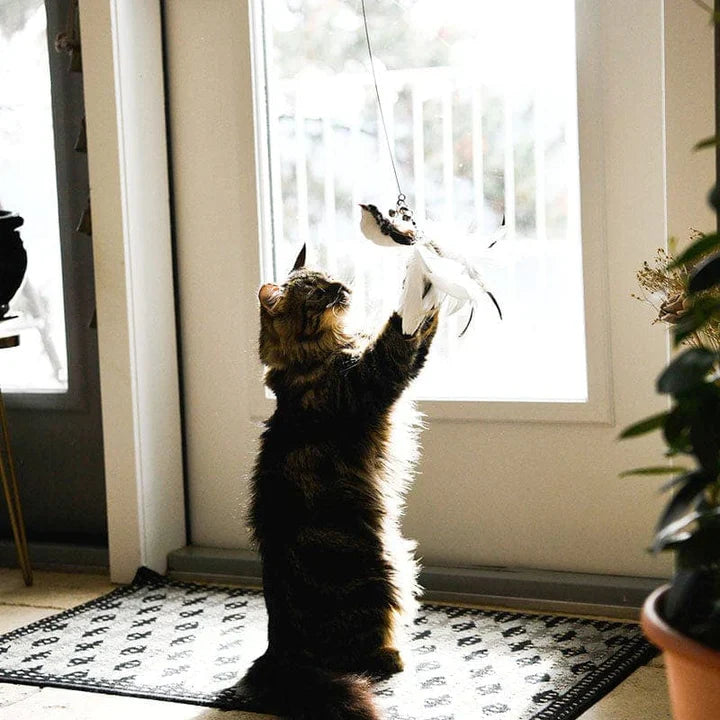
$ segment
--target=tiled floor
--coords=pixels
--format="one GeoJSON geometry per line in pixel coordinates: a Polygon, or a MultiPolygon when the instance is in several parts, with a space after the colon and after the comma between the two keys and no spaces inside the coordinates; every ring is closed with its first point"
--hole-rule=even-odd
{"type": "MultiPolygon", "coordinates": [[[[131,718],[139,720],[262,720],[270,717],[237,712],[226,712],[180,704],[48,688],[29,687],[0,683],[0,720],[117,720],[131,718]]],[[[107,593],[113,587],[104,576],[36,572],[34,587],[25,588],[18,570],[0,569],[0,634],[107,593]]],[[[660,661],[654,661],[651,665],[640,669],[582,716],[581,720],[670,720],[664,672],[660,661]]]]}

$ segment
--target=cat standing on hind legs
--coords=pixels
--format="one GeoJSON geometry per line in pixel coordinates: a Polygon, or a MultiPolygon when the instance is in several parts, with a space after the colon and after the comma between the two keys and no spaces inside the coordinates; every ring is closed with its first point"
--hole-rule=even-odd
{"type": "Polygon", "coordinates": [[[403,335],[401,318],[394,312],[374,342],[368,343],[346,331],[344,322],[351,290],[321,273],[304,268],[304,248],[284,285],[266,284],[260,290],[260,357],[266,368],[265,382],[278,399],[274,414],[266,423],[252,479],[249,524],[263,563],[263,588],[268,615],[268,647],[239,684],[236,691],[250,708],[299,720],[380,720],[372,701],[369,679],[384,678],[403,669],[396,643],[398,630],[415,603],[417,569],[413,544],[401,537],[399,522],[417,451],[417,413],[401,397],[423,366],[437,328],[437,312],[429,316],[415,334],[403,335]]]}

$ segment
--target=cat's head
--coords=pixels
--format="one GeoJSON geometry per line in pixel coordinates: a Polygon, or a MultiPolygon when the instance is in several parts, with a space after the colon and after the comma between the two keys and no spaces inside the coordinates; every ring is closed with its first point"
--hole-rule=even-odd
{"type": "Polygon", "coordinates": [[[327,354],[336,350],[344,342],[344,317],[350,301],[350,290],[343,283],[335,281],[324,274],[305,268],[305,247],[303,247],[284,285],[264,284],[259,291],[261,321],[260,340],[260,358],[267,367],[285,367],[297,363],[306,363],[320,360],[327,354]]]}

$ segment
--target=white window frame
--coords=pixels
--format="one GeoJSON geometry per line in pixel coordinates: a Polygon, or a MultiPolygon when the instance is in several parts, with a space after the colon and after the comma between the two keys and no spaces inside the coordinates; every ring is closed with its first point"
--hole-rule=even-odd
{"type": "MultiPolygon", "coordinates": [[[[603,86],[600,57],[601,7],[591,0],[576,0],[576,27],[578,98],[582,249],[584,287],[586,354],[588,397],[584,402],[537,402],[473,400],[423,400],[419,403],[422,410],[431,420],[468,420],[589,423],[612,424],[614,420],[610,366],[610,348],[608,284],[607,274],[608,258],[605,236],[604,169],[604,141],[602,125],[595,120],[602,115],[603,86]]],[[[269,280],[262,277],[262,268],[271,266],[261,254],[267,244],[262,239],[272,235],[269,138],[267,109],[265,63],[255,61],[269,51],[262,42],[268,30],[264,25],[263,0],[249,0],[253,72],[258,211],[261,261],[258,271],[258,283],[269,280]]],[[[260,386],[253,390],[252,413],[254,418],[265,418],[272,412],[274,402],[268,398],[260,386]]]]}

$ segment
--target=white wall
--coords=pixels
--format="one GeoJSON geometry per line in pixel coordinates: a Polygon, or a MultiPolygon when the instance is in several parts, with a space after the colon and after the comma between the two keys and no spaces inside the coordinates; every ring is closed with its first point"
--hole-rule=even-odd
{"type": "MultiPolygon", "coordinates": [[[[686,74],[692,74],[702,97],[711,97],[711,77],[695,77],[695,67],[683,67],[681,34],[689,33],[701,58],[711,51],[711,33],[688,1],[668,0],[672,24],[664,28],[661,0],[606,0],[599,11],[598,25],[590,34],[599,43],[594,58],[602,83],[580,90],[582,104],[600,109],[580,121],[601,135],[605,160],[589,170],[603,178],[598,196],[584,198],[600,211],[599,227],[586,234],[600,245],[586,250],[606,260],[591,269],[591,285],[605,301],[603,317],[596,324],[609,358],[613,423],[508,422],[431,420],[425,435],[421,473],[411,493],[405,528],[418,542],[426,563],[438,565],[504,565],[637,575],[662,575],[670,564],[644,554],[660,503],[653,480],[617,478],[622,469],[658,462],[661,445],[656,437],[619,445],[615,440],[622,427],[662,407],[662,400],[654,395],[652,382],[666,359],[667,343],[661,328],[651,326],[649,310],[629,297],[636,289],[635,270],[663,244],[666,236],[664,34],[668,33],[669,91],[687,91],[686,74]]],[[[256,290],[259,283],[255,161],[247,3],[234,0],[187,0],[167,4],[171,126],[187,419],[192,543],[221,547],[247,547],[243,518],[247,476],[252,464],[258,428],[249,411],[261,377],[256,355],[256,290]]],[[[678,208],[690,207],[676,189],[678,182],[690,198],[704,197],[713,169],[704,164],[686,185],[687,171],[676,135],[695,134],[705,120],[680,128],[687,104],[667,101],[672,144],[668,201],[674,223],[688,222],[678,208]]],[[[709,110],[703,101],[691,112],[701,118],[709,110]]]]}
{"type": "Polygon", "coordinates": [[[192,542],[229,548],[248,545],[243,528],[246,480],[253,458],[257,430],[249,415],[253,383],[261,382],[255,344],[255,317],[259,255],[255,173],[253,107],[249,48],[242,39],[248,36],[247,3],[228,0],[188,0],[166,3],[170,123],[173,165],[175,220],[178,255],[189,490],[192,542]]]}
{"type": "Polygon", "coordinates": [[[713,30],[708,20],[708,14],[689,0],[666,0],[665,4],[667,155],[668,191],[668,232],[681,244],[687,244],[690,227],[705,231],[715,228],[715,220],[706,198],[715,170],[713,148],[693,153],[695,143],[714,134],[714,65],[713,30]]]}

